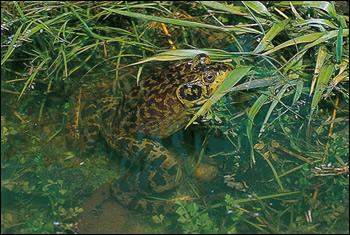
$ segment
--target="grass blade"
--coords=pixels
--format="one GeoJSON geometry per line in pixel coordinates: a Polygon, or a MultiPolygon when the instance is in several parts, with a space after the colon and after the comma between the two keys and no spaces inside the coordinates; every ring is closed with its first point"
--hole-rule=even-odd
{"type": "Polygon", "coordinates": [[[262,55],[267,55],[279,50],[286,47],[296,45],[296,44],[312,42],[316,40],[326,33],[320,32],[316,33],[314,33],[298,37],[299,38],[292,39],[285,42],[279,45],[268,51],[263,53],[262,55]]]}
{"type": "Polygon", "coordinates": [[[104,8],[102,8],[102,9],[126,16],[138,18],[138,19],[149,20],[165,23],[177,25],[192,27],[206,28],[224,31],[229,32],[227,31],[232,31],[249,33],[262,34],[258,31],[250,28],[234,27],[227,28],[227,27],[216,26],[207,24],[188,21],[162,17],[146,15],[138,13],[124,11],[112,9],[104,8]]]}
{"type": "Polygon", "coordinates": [[[291,2],[294,5],[298,5],[303,6],[312,7],[316,8],[321,9],[329,13],[331,16],[336,18],[337,14],[333,5],[330,3],[326,1],[291,1],[293,2],[287,1],[283,1],[281,2],[275,5],[277,5],[287,7],[288,7],[291,2]]]}
{"type": "Polygon", "coordinates": [[[314,72],[313,80],[311,85],[310,87],[310,91],[309,95],[310,97],[313,91],[317,80],[317,76],[318,76],[323,65],[328,54],[326,49],[325,46],[320,46],[318,52],[317,61],[316,59],[316,64],[314,72]]]}
{"type": "Polygon", "coordinates": [[[232,8],[221,3],[214,1],[202,1],[200,2],[204,5],[212,8],[218,10],[229,12],[233,14],[240,15],[248,15],[248,13],[239,11],[232,8]]]}
{"type": "Polygon", "coordinates": [[[251,159],[254,164],[255,164],[254,149],[253,139],[252,132],[252,128],[254,119],[256,115],[261,108],[269,97],[268,95],[262,94],[255,102],[251,108],[248,113],[248,120],[247,131],[247,135],[251,149],[251,159]]]}
{"type": "Polygon", "coordinates": [[[311,109],[312,110],[315,108],[320,100],[324,90],[325,90],[328,83],[332,75],[334,64],[330,64],[332,65],[324,65],[321,70],[318,78],[314,95],[312,100],[311,109]]]}
{"type": "MultiPolygon", "coordinates": [[[[279,50],[283,48],[301,43],[303,43],[314,42],[309,44],[303,48],[303,50],[307,50],[311,47],[337,36],[338,30],[333,30],[335,31],[316,33],[309,34],[307,35],[301,36],[297,38],[289,40],[288,41],[283,43],[268,51],[263,53],[262,55],[267,55],[279,50]]],[[[343,37],[349,35],[349,29],[345,29],[344,31],[343,29],[343,37]]]]}
{"type": "Polygon", "coordinates": [[[63,59],[64,63],[64,76],[67,77],[68,75],[68,69],[66,56],[65,51],[63,48],[63,46],[61,46],[60,49],[63,59]]]}
{"type": "Polygon", "coordinates": [[[266,34],[256,48],[255,47],[254,53],[259,53],[265,50],[271,42],[274,37],[280,32],[281,32],[290,21],[290,19],[286,19],[276,24],[274,24],[267,34],[266,34]]]}
{"type": "Polygon", "coordinates": [[[336,48],[336,58],[337,62],[340,62],[341,60],[342,52],[343,36],[343,29],[341,25],[339,28],[337,39],[336,48]]]}
{"type": "Polygon", "coordinates": [[[308,20],[303,20],[299,22],[296,26],[310,25],[313,24],[317,25],[321,24],[325,25],[334,29],[337,29],[337,26],[336,26],[331,22],[329,20],[323,19],[312,19],[308,20]]]}
{"type": "Polygon", "coordinates": [[[221,85],[214,93],[206,102],[194,116],[186,126],[185,129],[194,121],[200,116],[205,114],[210,108],[213,104],[214,104],[222,97],[227,93],[228,93],[233,86],[243,78],[252,67],[253,66],[248,66],[250,67],[244,67],[238,68],[233,71],[229,75],[221,85]]]}
{"type": "Polygon", "coordinates": [[[279,177],[277,172],[273,166],[271,162],[268,158],[269,157],[265,157],[264,154],[260,153],[260,151],[257,152],[266,160],[266,161],[270,167],[278,184],[282,193],[283,192],[285,191],[281,181],[279,177]]]}
{"type": "Polygon", "coordinates": [[[23,26],[23,23],[18,29],[15,34],[8,48],[8,49],[1,62],[1,65],[3,65],[15,49],[14,43],[15,44],[17,40],[17,39],[20,34],[21,30],[23,26]]]}
{"type": "Polygon", "coordinates": [[[269,12],[265,6],[265,5],[258,1],[244,1],[244,5],[245,4],[251,9],[255,12],[259,14],[263,14],[262,15],[271,17],[272,16],[270,12],[269,12]]]}
{"type": "Polygon", "coordinates": [[[47,60],[43,60],[31,75],[26,82],[20,94],[20,96],[19,96],[17,101],[20,100],[20,99],[24,92],[27,88],[30,83],[32,83],[32,82],[34,79],[36,75],[40,70],[43,65],[47,62],[47,60]]]}
{"type": "Polygon", "coordinates": [[[22,18],[25,18],[25,14],[24,16],[23,12],[17,2],[18,1],[13,1],[14,4],[19,13],[22,18]]]}
{"type": "Polygon", "coordinates": [[[296,104],[295,103],[300,97],[302,93],[304,82],[300,80],[300,81],[297,82],[296,88],[294,96],[292,105],[296,104]]]}
{"type": "Polygon", "coordinates": [[[227,58],[233,54],[234,53],[229,53],[223,50],[213,49],[182,49],[178,50],[170,50],[162,52],[153,56],[137,62],[135,63],[130,64],[123,67],[120,69],[124,68],[153,61],[169,61],[185,59],[192,59],[198,54],[202,53],[206,54],[212,59],[217,59],[219,60],[227,58]]]}
{"type": "Polygon", "coordinates": [[[284,85],[281,90],[280,90],[271,104],[269,109],[267,113],[266,114],[265,118],[261,127],[260,130],[259,137],[261,134],[261,133],[265,131],[266,124],[275,107],[278,103],[279,102],[281,102],[281,99],[282,97],[289,87],[293,85],[292,82],[284,85]]]}

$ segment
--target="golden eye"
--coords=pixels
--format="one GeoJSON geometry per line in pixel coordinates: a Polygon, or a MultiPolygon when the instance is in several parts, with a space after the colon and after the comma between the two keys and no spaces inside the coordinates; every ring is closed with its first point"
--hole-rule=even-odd
{"type": "Polygon", "coordinates": [[[209,72],[204,72],[203,74],[203,78],[204,82],[208,83],[212,83],[215,79],[215,76],[213,72],[211,71],[207,71],[209,72]]]}

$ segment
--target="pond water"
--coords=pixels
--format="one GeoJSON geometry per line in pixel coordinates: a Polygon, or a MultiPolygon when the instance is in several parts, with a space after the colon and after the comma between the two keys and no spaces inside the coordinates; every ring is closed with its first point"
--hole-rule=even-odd
{"type": "MultiPolygon", "coordinates": [[[[165,67],[156,77],[163,81],[170,70],[170,77],[183,78],[184,69],[171,70],[179,61],[155,62],[120,68],[155,54],[157,50],[169,46],[163,32],[151,23],[135,25],[135,21],[105,12],[107,19],[91,18],[94,31],[100,35],[98,40],[87,33],[81,18],[67,18],[70,6],[60,5],[46,10],[40,5],[32,9],[40,20],[44,17],[48,24],[54,18],[59,23],[39,29],[26,18],[10,19],[16,23],[24,22],[38,30],[27,31],[27,41],[18,40],[18,47],[1,68],[1,219],[2,233],[234,233],[348,233],[349,213],[348,163],[349,159],[348,86],[338,84],[336,96],[340,101],[332,101],[335,95],[320,102],[317,110],[309,111],[313,99],[309,96],[313,70],[308,74],[304,71],[292,71],[292,82],[283,80],[282,86],[267,86],[230,92],[218,101],[204,117],[199,118],[186,129],[184,127],[195,113],[212,93],[211,79],[231,70],[218,65],[204,73],[201,69],[208,59],[204,57],[190,64],[192,69],[199,65],[200,81],[178,84],[173,81],[164,85],[142,82],[165,67]],[[151,101],[140,99],[145,93],[135,93],[133,88],[141,83],[151,101]],[[260,100],[262,107],[255,116],[253,107],[260,100]],[[139,27],[142,36],[129,32],[139,27]],[[161,109],[165,107],[172,111],[165,115],[161,109]],[[109,36],[108,43],[100,39],[109,36]],[[67,27],[65,34],[60,30],[67,27]]],[[[277,68],[259,55],[250,56],[261,36],[235,35],[208,28],[186,27],[168,24],[183,48],[219,48],[228,52],[238,51],[236,39],[240,42],[245,55],[219,53],[229,66],[254,65],[252,73],[240,81],[247,83],[276,74],[277,68]],[[184,29],[179,37],[176,26],[184,29]]],[[[104,5],[97,8],[91,2],[78,2],[88,18],[103,12],[104,5]]],[[[10,22],[4,44],[9,45],[18,29],[10,22]]],[[[241,24],[241,16],[224,14],[222,19],[231,21],[232,25],[241,24]]],[[[281,52],[283,61],[296,53],[294,47],[281,52]]],[[[293,37],[287,33],[274,40],[275,45],[293,37]]],[[[307,62],[314,54],[305,54],[303,67],[307,62]]],[[[182,4],[187,11],[193,9],[187,4],[182,4]]],[[[305,15],[313,15],[306,8],[305,15]]],[[[186,12],[184,20],[191,15],[186,12]]]]}
{"type": "MultiPolygon", "coordinates": [[[[47,111],[41,121],[37,119],[42,97],[23,100],[23,105],[14,105],[11,94],[2,94],[2,127],[2,208],[4,212],[4,227],[7,232],[30,231],[96,233],[132,233],[181,231],[186,232],[219,232],[252,231],[246,219],[252,219],[258,223],[271,225],[272,221],[262,221],[267,215],[285,220],[291,219],[291,215],[279,217],[277,211],[290,210],[307,211],[307,208],[299,208],[303,203],[305,193],[301,192],[310,182],[300,182],[300,178],[312,169],[284,152],[274,149],[286,149],[280,144],[285,143],[279,132],[264,133],[272,138],[269,143],[258,142],[254,148],[258,151],[266,149],[279,173],[291,170],[298,173],[288,175],[288,179],[277,182],[272,169],[262,156],[257,155],[257,162],[252,165],[250,154],[250,147],[247,139],[243,104],[234,100],[240,99],[247,103],[248,97],[240,95],[225,97],[225,103],[219,103],[223,113],[235,119],[223,119],[223,123],[214,120],[192,124],[187,130],[181,129],[169,137],[156,140],[173,155],[180,167],[171,173],[176,175],[172,189],[164,193],[155,193],[151,191],[144,194],[137,193],[139,189],[148,184],[145,180],[152,172],[145,161],[126,159],[108,145],[103,135],[99,135],[94,149],[82,155],[76,149],[72,149],[67,137],[70,131],[67,127],[67,120],[73,107],[72,96],[61,98],[53,96],[47,100],[47,111]],[[115,196],[119,190],[126,191],[118,200],[115,196]],[[287,158],[278,163],[278,158],[287,158]],[[241,224],[239,230],[235,223],[241,224]]],[[[163,184],[167,175],[163,172],[152,179],[156,184],[163,184]]],[[[346,213],[346,206],[335,208],[335,213],[346,213]]],[[[302,127],[303,120],[294,126],[302,127]]],[[[338,200],[344,200],[342,195],[337,195],[338,200]]],[[[143,140],[141,131],[137,140],[143,140]]]]}

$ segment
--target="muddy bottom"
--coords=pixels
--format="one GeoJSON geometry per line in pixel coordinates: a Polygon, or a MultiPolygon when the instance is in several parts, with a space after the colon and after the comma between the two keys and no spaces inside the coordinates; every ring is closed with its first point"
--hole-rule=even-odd
{"type": "Polygon", "coordinates": [[[85,211],[79,215],[79,226],[78,233],[83,234],[88,234],[133,233],[144,233],[143,227],[131,218],[135,216],[128,210],[123,207],[115,201],[111,199],[109,190],[109,186],[110,185],[106,184],[92,194],[90,198],[86,200],[82,207],[85,211]]]}

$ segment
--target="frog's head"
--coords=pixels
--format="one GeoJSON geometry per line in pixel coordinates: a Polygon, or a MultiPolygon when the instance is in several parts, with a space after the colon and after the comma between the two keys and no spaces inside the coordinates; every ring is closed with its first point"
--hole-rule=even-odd
{"type": "Polygon", "coordinates": [[[177,97],[181,103],[186,107],[184,108],[189,108],[201,105],[207,101],[223,82],[233,69],[232,67],[221,62],[210,62],[210,58],[205,54],[197,54],[194,59],[187,64],[190,71],[188,71],[188,80],[177,88],[176,93],[177,97]]]}

